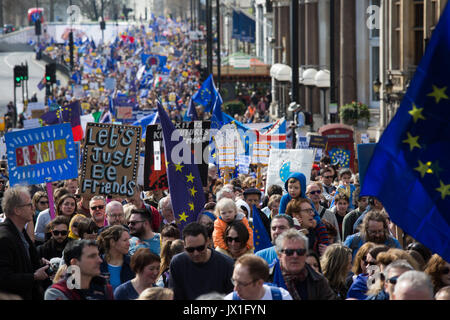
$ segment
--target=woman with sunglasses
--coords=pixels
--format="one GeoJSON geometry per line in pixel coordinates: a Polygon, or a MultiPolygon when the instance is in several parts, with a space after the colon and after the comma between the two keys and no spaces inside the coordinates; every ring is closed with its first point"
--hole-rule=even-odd
{"type": "Polygon", "coordinates": [[[49,208],[49,202],[47,194],[45,191],[38,191],[33,195],[32,202],[36,211],[35,212],[34,219],[34,224],[36,224],[37,218],[40,212],[45,210],[49,208]]]}
{"type": "Polygon", "coordinates": [[[241,256],[248,253],[253,253],[254,249],[255,248],[247,249],[246,244],[249,238],[249,233],[246,226],[242,222],[238,221],[234,221],[228,225],[224,234],[224,240],[227,245],[227,249],[226,250],[219,247],[215,250],[226,255],[234,259],[235,260],[241,256]]]}
{"type": "Polygon", "coordinates": [[[428,262],[424,271],[426,273],[430,276],[433,284],[435,293],[444,287],[450,285],[450,263],[437,254],[434,254],[428,262]]]}

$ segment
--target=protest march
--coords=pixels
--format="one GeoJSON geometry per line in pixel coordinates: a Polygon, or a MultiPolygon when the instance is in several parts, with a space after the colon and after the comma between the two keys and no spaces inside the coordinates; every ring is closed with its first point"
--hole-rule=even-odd
{"type": "MultiPolygon", "coordinates": [[[[202,75],[198,51],[193,49],[189,21],[166,16],[152,17],[149,23],[131,24],[111,41],[97,42],[81,35],[74,38],[74,66],[67,86],[55,86],[44,102],[30,102],[14,122],[7,123],[0,139],[0,300],[417,300],[450,300],[450,177],[449,171],[450,67],[450,6],[447,6],[396,115],[376,143],[356,143],[353,130],[347,126],[305,134],[303,124],[288,116],[272,118],[267,109],[255,110],[258,101],[249,101],[244,114],[227,114],[214,74],[202,75]]],[[[61,65],[69,64],[69,47],[56,45],[55,39],[43,37],[37,46],[61,65]]],[[[200,312],[192,303],[186,312],[191,315],[200,312]]],[[[257,97],[267,102],[266,91],[260,90],[257,97]]],[[[242,306],[240,314],[255,312],[242,306]]]]}

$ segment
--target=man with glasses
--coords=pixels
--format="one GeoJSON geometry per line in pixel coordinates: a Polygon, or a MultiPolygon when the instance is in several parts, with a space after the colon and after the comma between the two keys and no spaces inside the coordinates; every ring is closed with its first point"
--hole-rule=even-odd
{"type": "Polygon", "coordinates": [[[137,249],[142,248],[147,248],[153,253],[159,256],[161,247],[160,246],[160,233],[155,233],[152,229],[152,215],[145,209],[132,209],[130,217],[128,223],[129,228],[131,237],[130,242],[129,255],[132,256],[137,249]]]}
{"type": "Polygon", "coordinates": [[[299,231],[291,228],[281,234],[276,241],[276,250],[280,261],[276,263],[272,271],[270,279],[277,286],[288,290],[294,300],[335,300],[336,296],[330,287],[327,280],[323,275],[319,274],[311,267],[306,262],[306,256],[308,245],[308,238],[299,231]]]}
{"type": "MultiPolygon", "coordinates": [[[[401,259],[392,262],[387,266],[383,272],[384,280],[385,278],[384,285],[384,290],[381,291],[381,295],[384,300],[390,300],[394,291],[398,279],[403,273],[415,269],[405,260],[401,259]],[[382,296],[384,292],[384,297],[382,296]]],[[[381,299],[369,296],[366,300],[381,300],[381,299]]]]}
{"type": "Polygon", "coordinates": [[[338,232],[338,234],[336,239],[337,243],[341,241],[340,236],[339,225],[335,214],[331,211],[322,206],[321,202],[323,195],[323,191],[321,182],[311,182],[307,187],[306,194],[312,202],[316,211],[317,211],[321,220],[325,220],[335,227],[338,232]]]}
{"type": "Polygon", "coordinates": [[[25,225],[32,221],[35,209],[32,203],[30,195],[26,187],[20,186],[7,189],[2,200],[2,207],[6,217],[5,221],[0,224],[0,291],[15,294],[26,300],[40,300],[43,298],[42,291],[39,281],[47,279],[49,275],[44,271],[50,266],[46,265],[42,266],[35,247],[25,230],[25,225]]]}
{"type": "Polygon", "coordinates": [[[245,254],[236,260],[232,278],[232,282],[234,286],[234,291],[227,295],[223,300],[292,300],[292,297],[286,289],[270,286],[263,283],[269,279],[269,267],[266,261],[260,257],[250,254],[245,254]]]}
{"type": "Polygon", "coordinates": [[[348,236],[346,240],[344,241],[344,245],[352,249],[352,257],[355,257],[356,253],[363,244],[367,242],[372,242],[378,244],[383,244],[391,248],[396,248],[403,249],[397,239],[390,235],[389,231],[388,222],[388,217],[384,212],[376,210],[371,210],[366,213],[363,221],[361,231],[355,234],[348,236]]]}
{"type": "Polygon", "coordinates": [[[105,213],[106,201],[104,197],[102,196],[95,196],[90,200],[89,205],[90,213],[92,218],[95,223],[99,228],[103,228],[105,224],[105,213]]]}
{"type": "Polygon", "coordinates": [[[39,256],[48,260],[49,260],[55,257],[61,257],[64,249],[68,242],[72,241],[72,239],[68,238],[69,228],[69,221],[67,217],[63,216],[57,216],[50,224],[51,238],[42,245],[37,248],[39,256]]]}
{"type": "Polygon", "coordinates": [[[290,228],[294,228],[294,221],[290,216],[282,214],[284,215],[277,215],[272,218],[270,226],[270,233],[272,241],[273,246],[259,251],[255,253],[257,256],[262,257],[271,267],[278,259],[275,248],[275,242],[277,237],[282,233],[290,228]]]}
{"type": "Polygon", "coordinates": [[[208,235],[206,228],[202,225],[196,222],[192,222],[185,226],[182,232],[185,248],[185,252],[178,254],[172,258],[169,269],[170,271],[169,286],[174,292],[174,300],[194,300],[201,295],[213,292],[221,294],[227,294],[233,290],[233,285],[231,281],[233,270],[234,260],[212,249],[207,247],[208,235]]]}
{"type": "MultiPolygon", "coordinates": [[[[108,226],[119,225],[125,226],[128,230],[128,228],[126,225],[125,216],[123,208],[123,205],[118,201],[113,200],[107,204],[105,209],[108,226]]],[[[99,233],[104,230],[99,231],[99,233]]]]}

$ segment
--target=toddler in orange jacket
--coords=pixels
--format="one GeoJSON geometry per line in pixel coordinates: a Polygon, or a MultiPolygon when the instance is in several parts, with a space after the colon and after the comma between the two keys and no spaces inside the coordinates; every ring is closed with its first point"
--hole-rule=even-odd
{"type": "Polygon", "coordinates": [[[215,211],[215,215],[219,218],[214,221],[213,241],[216,248],[219,247],[227,251],[228,247],[224,239],[224,235],[228,224],[234,221],[241,221],[247,228],[249,232],[249,239],[246,246],[250,250],[253,246],[253,231],[249,225],[248,219],[245,216],[245,215],[237,211],[237,207],[235,203],[232,199],[227,198],[223,198],[216,204],[215,211]]]}

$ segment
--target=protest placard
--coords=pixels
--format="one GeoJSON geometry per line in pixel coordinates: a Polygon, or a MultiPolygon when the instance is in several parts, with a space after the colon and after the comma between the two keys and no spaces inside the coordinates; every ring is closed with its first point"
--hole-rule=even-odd
{"type": "Polygon", "coordinates": [[[145,191],[164,190],[168,190],[168,182],[166,168],[162,129],[159,123],[156,125],[148,125],[146,131],[146,148],[144,174],[144,182],[143,186],[145,191]]]}
{"type": "Polygon", "coordinates": [[[112,124],[88,123],[86,129],[86,135],[83,150],[83,157],[80,187],[81,194],[113,195],[120,197],[130,197],[134,195],[138,171],[141,131],[141,127],[112,124]]]}
{"type": "Polygon", "coordinates": [[[267,174],[266,186],[268,187],[274,184],[280,185],[284,191],[284,186],[290,174],[296,172],[300,172],[305,175],[307,184],[309,183],[314,157],[314,150],[310,149],[271,149],[270,152],[267,174]]]}
{"type": "Polygon", "coordinates": [[[7,149],[7,155],[10,184],[12,186],[19,184],[30,185],[75,178],[78,176],[76,156],[71,126],[68,122],[60,125],[47,126],[33,129],[10,132],[5,135],[5,142],[7,149]]]}

